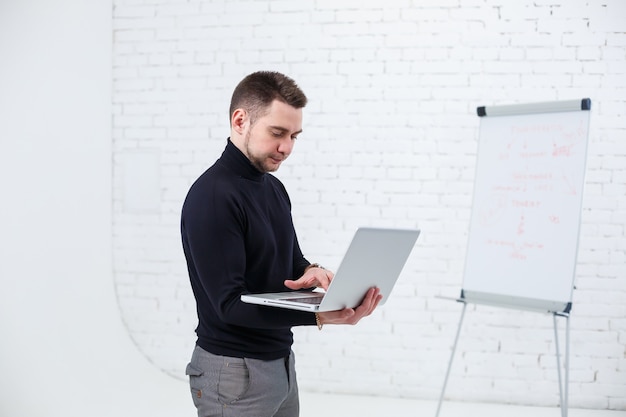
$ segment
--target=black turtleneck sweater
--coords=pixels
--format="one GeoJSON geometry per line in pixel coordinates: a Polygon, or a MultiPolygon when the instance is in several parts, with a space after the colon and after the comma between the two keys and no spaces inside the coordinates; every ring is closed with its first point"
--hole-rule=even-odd
{"type": "Polygon", "coordinates": [[[182,241],[192,288],[196,300],[199,323],[197,329],[197,344],[208,352],[219,355],[270,360],[285,357],[289,354],[293,340],[292,325],[315,325],[315,316],[310,313],[247,304],[240,301],[241,294],[264,292],[288,291],[282,281],[300,277],[309,263],[301,253],[292,221],[290,199],[282,183],[272,175],[259,172],[229,139],[225,150],[215,164],[202,174],[190,188],[182,209],[181,229],[182,241]]]}

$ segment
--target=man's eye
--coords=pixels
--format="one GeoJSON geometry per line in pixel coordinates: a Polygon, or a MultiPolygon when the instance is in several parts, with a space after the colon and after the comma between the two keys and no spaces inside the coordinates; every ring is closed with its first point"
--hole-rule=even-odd
{"type": "Polygon", "coordinates": [[[279,137],[283,136],[283,132],[277,131],[273,131],[272,134],[273,136],[278,138],[279,137]]]}

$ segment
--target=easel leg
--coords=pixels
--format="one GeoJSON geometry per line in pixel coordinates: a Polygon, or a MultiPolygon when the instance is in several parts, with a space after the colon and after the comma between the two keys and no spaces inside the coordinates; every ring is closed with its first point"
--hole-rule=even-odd
{"type": "Polygon", "coordinates": [[[556,354],[559,389],[561,413],[561,417],[567,417],[568,413],[568,401],[569,369],[569,336],[570,331],[569,314],[558,313],[554,313],[553,318],[555,338],[556,354]],[[557,321],[557,314],[566,317],[566,341],[565,364],[564,362],[565,370],[565,379],[564,384],[561,377],[561,367],[559,343],[557,321]]]}
{"type": "Polygon", "coordinates": [[[567,417],[568,413],[569,384],[569,365],[570,365],[569,361],[570,357],[570,318],[569,313],[566,317],[566,341],[565,372],[565,385],[564,392],[565,390],[564,401],[565,413],[564,417],[567,417]]]}
{"type": "Polygon", "coordinates": [[[436,417],[438,417],[441,407],[443,401],[444,395],[449,377],[450,372],[458,341],[460,333],[465,312],[467,304],[466,302],[463,302],[463,306],[461,315],[456,335],[451,354],[443,385],[438,404],[436,412],[436,417]]]}

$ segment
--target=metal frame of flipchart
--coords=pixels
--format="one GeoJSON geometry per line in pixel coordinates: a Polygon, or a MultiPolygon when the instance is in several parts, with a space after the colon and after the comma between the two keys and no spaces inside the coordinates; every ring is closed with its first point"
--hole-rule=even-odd
{"type": "MultiPolygon", "coordinates": [[[[478,301],[467,299],[463,289],[459,298],[437,297],[454,300],[463,304],[457,330],[436,411],[436,417],[439,416],[444,396],[459,338],[466,309],[468,303],[472,303],[504,307],[511,307],[531,311],[552,314],[554,331],[559,390],[561,413],[562,417],[567,417],[568,411],[569,382],[570,330],[570,313],[572,305],[571,301],[563,304],[555,303],[548,303],[548,305],[533,305],[532,301],[522,299],[524,307],[505,305],[487,297],[482,299],[478,296],[478,301]],[[564,317],[566,321],[565,334],[565,356],[563,365],[565,369],[564,381],[561,374],[561,358],[558,333],[557,317],[564,317]]],[[[500,116],[522,114],[590,110],[591,102],[589,98],[576,100],[501,106],[493,107],[477,107],[478,116],[500,116]]],[[[508,297],[512,300],[516,297],[508,297]]]]}

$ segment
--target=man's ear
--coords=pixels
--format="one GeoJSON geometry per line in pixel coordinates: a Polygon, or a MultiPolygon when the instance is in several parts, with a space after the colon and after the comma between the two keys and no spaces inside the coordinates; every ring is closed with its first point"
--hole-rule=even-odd
{"type": "Polygon", "coordinates": [[[243,109],[236,109],[233,113],[231,117],[231,128],[239,134],[243,134],[249,121],[249,116],[247,112],[243,109]]]}

